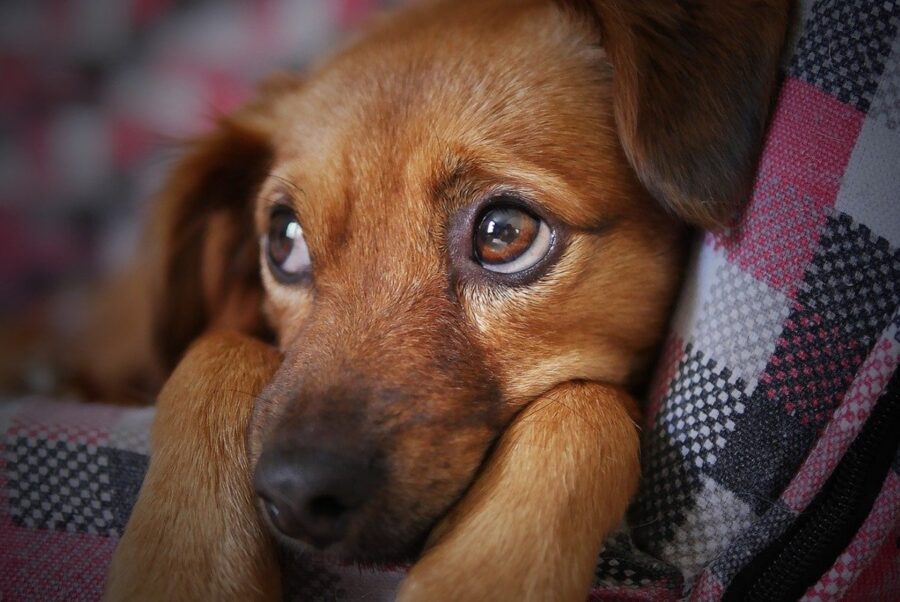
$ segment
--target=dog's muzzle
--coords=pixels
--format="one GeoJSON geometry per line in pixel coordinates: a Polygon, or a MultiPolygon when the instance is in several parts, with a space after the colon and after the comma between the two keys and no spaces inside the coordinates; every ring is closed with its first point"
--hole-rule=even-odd
{"type": "Polygon", "coordinates": [[[371,462],[355,453],[333,447],[298,445],[283,439],[272,442],[263,452],[255,469],[254,487],[265,508],[272,525],[286,537],[304,542],[323,549],[343,539],[352,520],[361,510],[382,481],[381,471],[371,462]]]}

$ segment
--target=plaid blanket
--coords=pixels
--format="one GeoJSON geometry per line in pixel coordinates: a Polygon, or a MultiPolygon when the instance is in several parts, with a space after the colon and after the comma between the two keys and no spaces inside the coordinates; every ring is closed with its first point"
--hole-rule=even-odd
{"type": "MultiPolygon", "coordinates": [[[[672,327],[647,398],[642,485],[624,526],[608,539],[598,562],[591,600],[707,600],[724,598],[891,599],[900,593],[900,455],[896,452],[900,427],[900,100],[900,3],[896,0],[820,0],[800,5],[800,28],[770,127],[752,198],[740,222],[726,233],[699,237],[672,327]]],[[[31,399],[0,404],[0,597],[4,600],[94,600],[99,597],[107,563],[136,496],[147,461],[147,435],[153,409],[133,410],[31,399]]],[[[403,572],[321,564],[285,557],[287,597],[306,600],[391,599],[403,572]]]]}

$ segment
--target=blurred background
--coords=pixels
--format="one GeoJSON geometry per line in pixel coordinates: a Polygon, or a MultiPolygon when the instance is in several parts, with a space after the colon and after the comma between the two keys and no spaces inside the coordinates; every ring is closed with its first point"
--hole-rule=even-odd
{"type": "Polygon", "coordinates": [[[386,2],[379,0],[5,0],[0,3],[0,328],[18,327],[44,309],[48,295],[77,283],[87,283],[127,262],[134,252],[141,217],[178,151],[178,141],[205,130],[216,115],[230,110],[251,94],[255,82],[278,68],[299,69],[333,45],[341,35],[386,2]]]}

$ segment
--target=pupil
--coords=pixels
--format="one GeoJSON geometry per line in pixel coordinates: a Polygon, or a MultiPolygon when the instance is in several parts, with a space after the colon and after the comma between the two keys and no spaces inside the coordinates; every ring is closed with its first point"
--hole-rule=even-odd
{"type": "MultiPolygon", "coordinates": [[[[505,244],[513,243],[520,235],[520,230],[510,222],[505,224],[501,224],[497,233],[496,231],[495,237],[505,244]]],[[[496,221],[492,223],[496,223],[496,221]]]]}
{"type": "Polygon", "coordinates": [[[509,210],[502,209],[493,211],[483,223],[483,231],[485,235],[486,243],[499,250],[515,242],[521,235],[521,229],[520,224],[522,216],[509,210]]]}

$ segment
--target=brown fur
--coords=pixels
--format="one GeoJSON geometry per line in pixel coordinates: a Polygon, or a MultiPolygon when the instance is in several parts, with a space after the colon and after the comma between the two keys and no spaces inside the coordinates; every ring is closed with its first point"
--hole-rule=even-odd
{"type": "Polygon", "coordinates": [[[235,567],[269,548],[242,489],[249,471],[237,442],[248,420],[251,459],[277,440],[326,441],[378,462],[390,478],[368,501],[332,554],[362,560],[397,560],[416,554],[430,531],[427,549],[400,592],[403,599],[575,599],[585,593],[601,539],[622,516],[638,476],[637,435],[628,387],[639,381],[658,345],[680,276],[685,228],[663,206],[696,225],[723,222],[746,191],[774,81],[776,58],[786,19],[786,2],[571,2],[493,0],[428,2],[385,20],[300,81],[282,77],[192,149],[164,192],[151,237],[159,241],[160,254],[148,262],[158,366],[171,367],[190,342],[212,327],[227,327],[262,336],[272,332],[283,358],[271,377],[235,376],[230,387],[260,395],[252,416],[244,396],[209,403],[225,365],[242,366],[246,342],[214,338],[187,355],[164,391],[154,440],[161,450],[190,444],[193,453],[155,454],[138,505],[116,558],[110,596],[170,597],[186,586],[234,599],[264,587],[269,568],[251,564],[233,573],[212,566],[235,567]],[[470,218],[481,200],[499,190],[512,190],[538,207],[559,234],[559,254],[540,279],[516,285],[500,284],[469,261],[470,218]],[[289,203],[300,217],[315,266],[310,286],[282,286],[254,258],[270,207],[273,202],[289,203]],[[161,542],[199,562],[182,571],[161,542]],[[212,446],[221,430],[230,451],[212,446]],[[223,532],[236,546],[216,544],[223,532]],[[198,454],[211,468],[190,463],[198,454]]]}
{"type": "Polygon", "coordinates": [[[502,437],[487,467],[463,500],[451,512],[432,536],[433,544],[406,577],[398,597],[402,600],[582,600],[594,571],[603,538],[617,523],[638,482],[638,438],[634,423],[637,411],[627,393],[619,388],[593,383],[569,382],[555,388],[523,410],[502,437]],[[472,580],[460,579],[460,574],[473,576],[472,580]]]}
{"type": "Polygon", "coordinates": [[[278,353],[262,343],[240,335],[216,332],[208,335],[192,346],[159,395],[152,435],[153,459],[128,527],[117,548],[106,585],[106,598],[114,600],[275,600],[281,589],[273,546],[259,522],[247,519],[254,514],[254,495],[247,476],[250,469],[245,450],[245,433],[256,396],[278,365],[278,353]]]}

